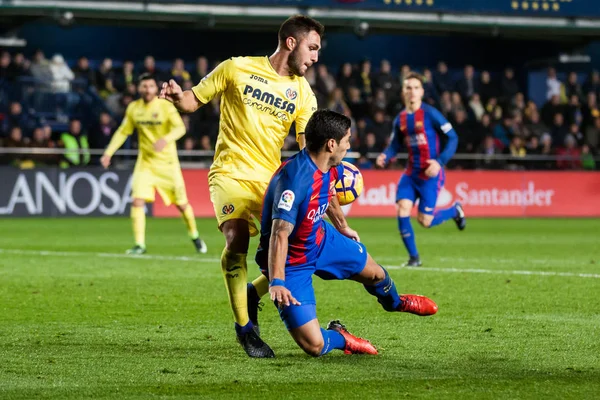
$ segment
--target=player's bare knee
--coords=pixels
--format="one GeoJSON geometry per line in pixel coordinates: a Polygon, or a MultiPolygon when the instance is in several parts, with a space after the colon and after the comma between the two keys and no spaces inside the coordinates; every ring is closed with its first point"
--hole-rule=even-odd
{"type": "Polygon", "coordinates": [[[398,210],[398,216],[403,218],[406,217],[410,217],[411,213],[411,208],[403,207],[405,208],[401,207],[398,210]]]}
{"type": "Polygon", "coordinates": [[[302,350],[307,354],[313,357],[318,357],[320,356],[324,346],[324,342],[322,340],[321,342],[315,343],[305,343],[301,345],[302,350]]]}
{"type": "Polygon", "coordinates": [[[377,284],[381,282],[386,278],[386,274],[384,268],[378,265],[379,268],[376,271],[373,277],[373,284],[377,284]]]}
{"type": "Polygon", "coordinates": [[[145,200],[143,199],[138,198],[134,198],[132,204],[133,207],[144,207],[145,205],[145,200]]]}
{"type": "Polygon", "coordinates": [[[383,269],[383,268],[378,265],[376,267],[369,270],[366,276],[363,277],[367,279],[364,282],[365,285],[375,285],[379,283],[385,279],[385,273],[383,269]]]}
{"type": "Polygon", "coordinates": [[[250,239],[249,233],[247,225],[243,226],[243,224],[239,223],[235,220],[225,222],[222,226],[222,231],[225,237],[226,243],[226,248],[230,251],[237,253],[247,253],[250,239]]]}
{"type": "Polygon", "coordinates": [[[186,209],[188,206],[187,202],[186,204],[180,205],[176,205],[177,209],[182,213],[184,213],[186,209]]]}
{"type": "Polygon", "coordinates": [[[418,218],[418,220],[419,224],[425,228],[427,228],[431,227],[432,219],[431,217],[423,215],[419,215],[418,218]]]}
{"type": "Polygon", "coordinates": [[[411,202],[399,201],[397,204],[397,208],[398,216],[402,218],[406,217],[410,217],[411,211],[412,211],[413,203],[411,202]]]}
{"type": "Polygon", "coordinates": [[[375,285],[384,280],[385,278],[385,272],[381,266],[368,254],[367,257],[367,264],[361,273],[361,275],[367,280],[362,282],[363,284],[370,285],[375,285]]]}
{"type": "Polygon", "coordinates": [[[230,250],[234,250],[240,247],[240,243],[239,236],[236,230],[232,229],[226,231],[224,231],[224,234],[226,242],[226,247],[230,250]]]}

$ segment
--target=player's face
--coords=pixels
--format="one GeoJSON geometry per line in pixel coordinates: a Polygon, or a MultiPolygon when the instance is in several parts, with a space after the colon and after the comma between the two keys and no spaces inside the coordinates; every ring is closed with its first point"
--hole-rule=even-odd
{"type": "Polygon", "coordinates": [[[403,96],[406,104],[416,103],[421,101],[424,95],[424,91],[423,87],[421,83],[418,79],[411,78],[404,81],[403,88],[403,96]]]}
{"type": "Polygon", "coordinates": [[[346,134],[341,140],[339,144],[336,143],[332,158],[332,165],[336,166],[340,164],[346,155],[348,150],[350,149],[350,145],[351,131],[349,128],[346,134]]]}
{"type": "Polygon", "coordinates": [[[318,61],[319,51],[321,47],[321,39],[318,33],[314,31],[310,31],[307,35],[301,36],[300,35],[299,40],[294,48],[291,52],[288,59],[288,68],[295,76],[304,76],[309,67],[318,61]]]}
{"type": "Polygon", "coordinates": [[[145,102],[150,102],[156,97],[158,92],[158,88],[156,82],[152,79],[148,79],[140,82],[138,89],[138,92],[145,102]]]}

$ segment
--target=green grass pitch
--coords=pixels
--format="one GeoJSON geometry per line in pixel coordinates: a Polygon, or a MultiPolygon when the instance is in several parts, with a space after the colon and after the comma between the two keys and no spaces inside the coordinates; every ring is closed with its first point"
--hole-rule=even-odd
{"type": "MultiPolygon", "coordinates": [[[[431,318],[386,312],[355,282],[325,282],[315,278],[320,324],[340,318],[352,332],[371,340],[380,350],[380,356],[347,356],[338,350],[320,359],[309,358],[291,341],[273,305],[267,302],[260,315],[262,335],[278,355],[274,360],[250,360],[234,340],[233,326],[218,261],[224,241],[212,219],[197,221],[210,249],[208,255],[195,255],[181,220],[148,219],[148,257],[132,258],[122,254],[132,244],[129,219],[92,219],[0,219],[0,399],[148,399],[152,398],[267,399],[329,398],[352,399],[429,398],[434,399],[599,398],[600,392],[600,220],[538,219],[521,220],[471,219],[465,232],[458,232],[452,222],[431,230],[415,228],[424,268],[406,269],[398,267],[406,258],[393,218],[350,220],[376,261],[387,266],[400,292],[425,294],[438,301],[439,313],[431,318]]],[[[249,260],[250,279],[259,273],[252,256],[257,242],[252,241],[249,260]]]]}

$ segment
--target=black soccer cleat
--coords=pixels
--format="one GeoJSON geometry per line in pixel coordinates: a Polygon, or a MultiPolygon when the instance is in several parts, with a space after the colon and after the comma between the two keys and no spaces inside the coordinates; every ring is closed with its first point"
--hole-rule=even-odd
{"type": "Polygon", "coordinates": [[[455,202],[455,206],[457,213],[456,217],[454,217],[454,220],[459,230],[464,230],[466,226],[466,219],[464,210],[462,206],[459,202],[455,202]]]}
{"type": "Polygon", "coordinates": [[[248,283],[247,288],[247,306],[249,318],[253,325],[253,328],[257,335],[260,336],[260,330],[258,320],[258,311],[262,311],[262,307],[265,303],[260,302],[260,298],[259,298],[255,288],[252,283],[248,283]]]}
{"type": "Polygon", "coordinates": [[[207,253],[207,246],[203,240],[199,237],[195,239],[192,239],[192,241],[195,247],[197,252],[200,253],[204,254],[207,253]]]}
{"type": "Polygon", "coordinates": [[[422,263],[419,257],[418,256],[414,257],[415,256],[410,256],[409,260],[401,266],[406,267],[418,267],[422,265],[422,263]]]}
{"type": "Polygon", "coordinates": [[[253,329],[242,335],[237,335],[237,339],[249,357],[254,358],[274,358],[275,355],[272,349],[260,338],[256,332],[253,329]]]}

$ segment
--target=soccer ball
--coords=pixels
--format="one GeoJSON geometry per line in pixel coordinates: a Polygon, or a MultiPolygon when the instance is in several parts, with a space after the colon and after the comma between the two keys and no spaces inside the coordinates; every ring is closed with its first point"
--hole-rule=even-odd
{"type": "Polygon", "coordinates": [[[351,203],[357,199],[361,194],[364,186],[362,174],[357,167],[350,163],[343,161],[342,162],[344,169],[344,173],[342,178],[336,184],[335,188],[337,197],[339,201],[340,205],[346,205],[351,203]]]}

